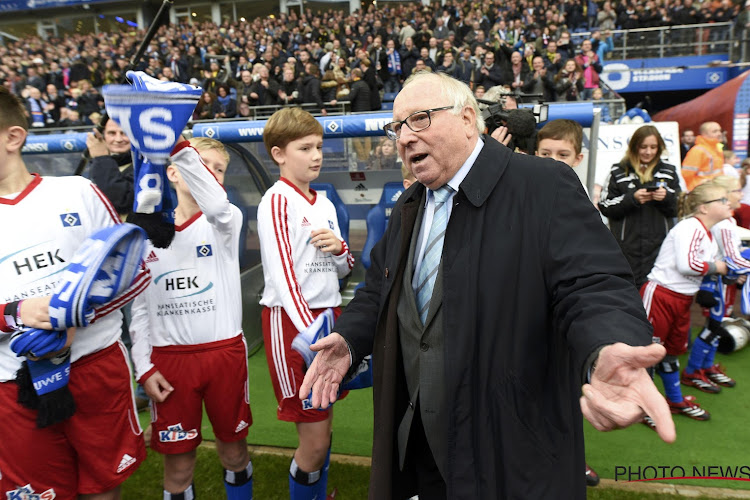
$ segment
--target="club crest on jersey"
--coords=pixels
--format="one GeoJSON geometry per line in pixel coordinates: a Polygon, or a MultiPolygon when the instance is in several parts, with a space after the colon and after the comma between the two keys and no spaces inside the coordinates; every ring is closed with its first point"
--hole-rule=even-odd
{"type": "Polygon", "coordinates": [[[188,430],[184,430],[180,422],[177,424],[169,427],[164,431],[159,431],[159,438],[160,442],[175,442],[189,440],[197,438],[198,434],[197,429],[188,430]]]}
{"type": "Polygon", "coordinates": [[[72,227],[81,225],[80,217],[78,213],[74,212],[65,213],[59,214],[61,220],[64,227],[72,227]]]}
{"type": "Polygon", "coordinates": [[[26,486],[20,487],[14,490],[6,492],[6,500],[51,500],[56,498],[56,494],[53,488],[40,493],[35,493],[28,483],[26,486]]]}
{"type": "Polygon", "coordinates": [[[212,248],[210,244],[201,244],[203,245],[198,245],[196,248],[197,253],[197,257],[201,258],[202,257],[208,257],[213,255],[212,252],[212,248]]]}
{"type": "Polygon", "coordinates": [[[329,220],[328,219],[329,228],[332,230],[334,230],[334,225],[333,221],[329,220]]]}

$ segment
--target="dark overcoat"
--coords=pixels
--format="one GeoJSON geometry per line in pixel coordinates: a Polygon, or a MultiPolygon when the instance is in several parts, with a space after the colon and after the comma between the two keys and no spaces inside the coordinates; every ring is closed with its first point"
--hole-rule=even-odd
{"type": "MultiPolygon", "coordinates": [[[[446,481],[449,499],[500,499],[585,498],[582,420],[579,399],[585,369],[599,347],[617,341],[646,346],[651,340],[651,330],[625,258],[589,200],[573,170],[562,163],[514,153],[487,136],[482,151],[455,195],[443,251],[444,382],[448,409],[448,459],[446,481]]],[[[403,498],[410,493],[413,479],[399,472],[395,431],[408,403],[399,339],[396,312],[411,234],[420,203],[424,203],[425,187],[416,182],[397,202],[382,240],[374,248],[365,284],[337,321],[336,329],[350,344],[356,363],[372,351],[374,362],[374,437],[370,490],[370,499],[403,498]]]]}

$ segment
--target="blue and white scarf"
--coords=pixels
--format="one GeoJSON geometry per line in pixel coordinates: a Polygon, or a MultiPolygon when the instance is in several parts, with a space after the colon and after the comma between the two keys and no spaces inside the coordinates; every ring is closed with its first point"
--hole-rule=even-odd
{"type": "MultiPolygon", "coordinates": [[[[95,314],[95,308],[112,302],[128,292],[138,273],[146,248],[146,232],[132,224],[121,224],[98,231],[88,237],[74,255],[62,275],[60,283],[50,300],[49,311],[53,330],[23,329],[11,337],[10,346],[17,356],[40,357],[59,351],[64,347],[67,338],[66,329],[72,327],[84,327],[90,324],[95,314]]],[[[72,415],[75,409],[67,387],[70,370],[70,349],[53,358],[34,360],[27,359],[17,378],[19,385],[19,402],[33,409],[39,409],[37,423],[40,428],[64,420],[72,415]],[[28,369],[28,376],[24,372],[24,368],[28,369]],[[33,389],[25,386],[32,385],[33,389]]]]}
{"type": "Polygon", "coordinates": [[[105,85],[102,91],[108,115],[117,122],[130,139],[134,162],[134,212],[143,214],[162,213],[167,221],[173,223],[173,211],[176,204],[172,198],[166,173],[166,167],[172,150],[180,134],[191,117],[202,93],[202,88],[175,82],[163,82],[153,78],[143,72],[128,71],[127,76],[134,85],[105,85]]]}
{"type": "MultiPolygon", "coordinates": [[[[333,331],[334,317],[333,309],[329,308],[323,312],[304,330],[296,335],[292,343],[292,348],[298,351],[303,358],[308,368],[318,353],[310,349],[310,345],[327,336],[333,331]]],[[[340,389],[342,391],[371,387],[373,386],[372,363],[372,357],[367,355],[350,376],[345,378],[342,382],[340,389]]]]}

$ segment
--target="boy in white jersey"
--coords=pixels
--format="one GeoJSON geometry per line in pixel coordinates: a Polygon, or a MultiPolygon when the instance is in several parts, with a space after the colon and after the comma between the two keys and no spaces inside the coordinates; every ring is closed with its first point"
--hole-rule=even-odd
{"type": "Polygon", "coordinates": [[[296,422],[299,444],[290,467],[289,487],[291,500],[322,499],[326,497],[327,473],[330,450],[332,409],[316,410],[307,401],[301,401],[297,395],[306,370],[303,357],[290,346],[296,335],[310,326],[316,316],[331,306],[337,318],[340,312],[341,299],[338,280],[350,272],[353,261],[346,242],[342,240],[334,206],[328,199],[308,187],[319,175],[322,159],[323,128],[316,119],[300,108],[285,108],[273,114],[264,128],[264,142],[269,155],[280,168],[281,179],[265,193],[258,208],[258,225],[265,284],[261,305],[265,306],[263,313],[263,334],[268,364],[278,404],[277,416],[280,420],[296,422]]]}
{"type": "Polygon", "coordinates": [[[230,204],[222,184],[230,158],[220,141],[204,138],[194,138],[189,142],[182,139],[173,150],[167,173],[177,192],[178,203],[175,213],[176,235],[168,249],[149,248],[147,262],[155,279],[153,283],[133,305],[131,332],[133,341],[132,352],[137,378],[152,400],[152,428],[151,447],[164,455],[164,500],[189,500],[195,497],[193,478],[197,447],[201,441],[201,423],[203,402],[216,436],[217,452],[224,468],[225,489],[229,500],[248,500],[252,498],[252,467],[245,439],[252,422],[248,396],[247,351],[241,327],[242,315],[239,269],[239,235],[244,220],[238,208],[230,204]]]}
{"type": "Polygon", "coordinates": [[[97,310],[95,322],[69,336],[71,355],[68,388],[75,402],[76,410],[72,417],[54,425],[38,428],[36,422],[37,411],[28,409],[17,402],[16,373],[22,362],[9,348],[10,335],[23,325],[50,330],[48,304],[63,271],[87,236],[100,229],[120,223],[117,213],[103,194],[87,180],[80,177],[42,177],[28,173],[20,152],[26,139],[28,125],[22,104],[4,88],[0,88],[0,215],[6,236],[0,240],[0,424],[0,498],[51,498],[71,500],[83,495],[90,499],[105,500],[119,498],[119,487],[137,468],[146,455],[134,401],[127,354],[120,340],[122,316],[118,308],[148,285],[150,278],[145,269],[139,274],[130,290],[115,301],[97,310]]]}

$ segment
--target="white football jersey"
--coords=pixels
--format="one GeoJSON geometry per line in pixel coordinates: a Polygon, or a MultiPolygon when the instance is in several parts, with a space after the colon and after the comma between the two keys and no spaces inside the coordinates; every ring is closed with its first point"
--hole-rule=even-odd
{"type": "Polygon", "coordinates": [[[687,295],[693,295],[698,292],[703,276],[707,274],[710,264],[714,263],[718,256],[718,247],[715,240],[700,220],[695,217],[690,217],[681,221],[672,228],[662,244],[653,268],[648,276],[649,281],[654,282],[672,291],[687,295]]]}
{"type": "Polygon", "coordinates": [[[313,200],[309,200],[299,189],[286,179],[281,178],[264,195],[258,207],[258,229],[263,267],[265,286],[260,304],[269,307],[279,306],[283,308],[298,330],[302,331],[311,324],[314,318],[310,310],[338,306],[342,303],[338,281],[350,272],[354,261],[347,244],[341,237],[335,207],[327,198],[316,193],[313,200]],[[323,251],[310,243],[312,230],[330,228],[343,244],[342,252],[337,256],[323,251]]]}
{"type": "MultiPolygon", "coordinates": [[[[107,198],[89,181],[81,177],[36,177],[21,193],[0,198],[0,218],[5,236],[0,240],[0,304],[52,294],[71,258],[87,236],[100,229],[121,223],[118,215],[107,198]]],[[[72,346],[72,362],[109,346],[120,338],[122,326],[122,315],[119,308],[148,284],[148,273],[144,269],[138,276],[129,294],[97,311],[95,322],[85,328],[78,328],[72,346]]],[[[10,335],[0,333],[0,381],[13,380],[23,358],[18,358],[9,348],[10,335]]]]}
{"type": "Polygon", "coordinates": [[[133,343],[131,351],[138,379],[153,368],[150,358],[152,346],[193,345],[229,339],[242,333],[242,310],[239,265],[239,237],[243,222],[241,211],[229,203],[225,190],[202,161],[197,151],[192,146],[184,146],[171,157],[201,210],[176,229],[175,238],[168,249],[159,249],[150,245],[146,259],[153,281],[143,294],[134,301],[130,330],[133,343]]]}

